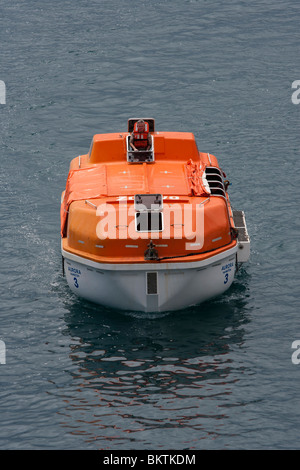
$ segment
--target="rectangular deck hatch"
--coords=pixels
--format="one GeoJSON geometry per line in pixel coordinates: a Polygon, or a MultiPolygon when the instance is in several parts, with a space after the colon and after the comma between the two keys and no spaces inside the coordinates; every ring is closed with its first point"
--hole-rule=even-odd
{"type": "Polygon", "coordinates": [[[136,194],[134,197],[134,206],[136,211],[158,211],[162,210],[163,203],[163,199],[161,194],[136,194]]]}

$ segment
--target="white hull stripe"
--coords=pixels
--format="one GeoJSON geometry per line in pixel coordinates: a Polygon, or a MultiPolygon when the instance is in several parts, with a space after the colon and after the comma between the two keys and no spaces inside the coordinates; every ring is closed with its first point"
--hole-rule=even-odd
{"type": "Polygon", "coordinates": [[[223,252],[200,261],[180,262],[165,263],[160,262],[154,263],[127,264],[103,263],[96,262],[71,253],[66,251],[61,248],[62,256],[65,258],[90,267],[107,271],[147,271],[152,269],[156,271],[161,270],[175,270],[199,268],[209,267],[208,266],[230,256],[234,257],[237,251],[237,245],[223,252]]]}

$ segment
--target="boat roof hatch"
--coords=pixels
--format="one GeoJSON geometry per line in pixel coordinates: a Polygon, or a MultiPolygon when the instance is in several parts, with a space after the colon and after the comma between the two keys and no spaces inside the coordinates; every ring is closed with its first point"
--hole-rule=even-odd
{"type": "Polygon", "coordinates": [[[136,122],[141,119],[149,123],[149,131],[150,133],[155,131],[155,119],[151,118],[131,118],[129,119],[128,120],[128,131],[129,133],[133,132],[133,130],[135,122],[136,122]]]}
{"type": "Polygon", "coordinates": [[[144,212],[145,211],[161,211],[163,207],[163,198],[161,194],[136,194],[134,197],[134,207],[136,211],[144,212]]]}

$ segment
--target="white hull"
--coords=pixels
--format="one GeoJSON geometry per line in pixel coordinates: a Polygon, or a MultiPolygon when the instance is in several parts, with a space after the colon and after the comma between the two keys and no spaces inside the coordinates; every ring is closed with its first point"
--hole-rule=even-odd
{"type": "Polygon", "coordinates": [[[230,287],[233,281],[236,268],[236,258],[237,246],[220,254],[199,262],[163,263],[131,264],[107,264],[97,263],[62,250],[62,255],[64,259],[64,269],[67,281],[71,290],[78,296],[93,302],[117,309],[133,311],[152,312],[160,312],[184,309],[192,305],[199,304],[223,293],[230,287]]]}

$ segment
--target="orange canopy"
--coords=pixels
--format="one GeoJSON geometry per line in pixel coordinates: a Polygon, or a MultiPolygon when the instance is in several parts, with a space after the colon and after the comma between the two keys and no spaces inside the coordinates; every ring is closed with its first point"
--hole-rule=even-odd
{"type": "Polygon", "coordinates": [[[66,228],[67,216],[70,204],[74,201],[99,197],[106,194],[106,169],[104,164],[91,168],[86,168],[75,170],[71,170],[68,175],[64,197],[61,206],[60,217],[61,215],[61,236],[64,237],[66,228]]]}
{"type": "Polygon", "coordinates": [[[202,176],[204,169],[201,168],[200,162],[195,163],[191,160],[185,164],[178,162],[157,162],[153,165],[145,163],[136,165],[131,165],[126,162],[121,162],[106,164],[97,164],[97,166],[71,170],[68,175],[64,197],[61,206],[61,236],[65,237],[67,218],[69,207],[72,202],[77,200],[90,199],[106,196],[132,195],[146,193],[152,194],[159,193],[165,195],[200,196],[204,196],[208,194],[202,182],[202,176]]]}

